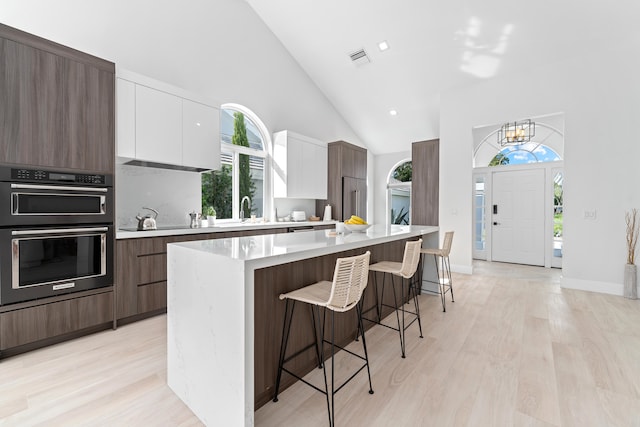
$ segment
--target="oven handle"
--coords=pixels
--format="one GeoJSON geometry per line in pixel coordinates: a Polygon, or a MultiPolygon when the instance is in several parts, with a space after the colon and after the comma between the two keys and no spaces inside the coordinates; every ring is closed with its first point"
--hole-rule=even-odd
{"type": "Polygon", "coordinates": [[[107,188],[78,187],[62,186],[42,185],[20,184],[11,183],[11,188],[16,189],[24,189],[47,190],[62,190],[80,192],[78,191],[101,192],[108,192],[107,188]]]}
{"type": "Polygon", "coordinates": [[[51,234],[69,233],[90,232],[103,232],[108,231],[108,227],[94,227],[90,228],[75,228],[63,229],[29,230],[14,230],[10,233],[14,236],[44,235],[51,234]]]}

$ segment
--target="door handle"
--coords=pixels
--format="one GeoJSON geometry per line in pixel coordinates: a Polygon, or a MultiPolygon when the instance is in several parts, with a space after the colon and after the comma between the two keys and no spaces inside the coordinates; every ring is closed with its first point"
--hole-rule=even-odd
{"type": "Polygon", "coordinates": [[[497,222],[493,222],[494,227],[495,225],[499,225],[499,223],[497,222]]]}

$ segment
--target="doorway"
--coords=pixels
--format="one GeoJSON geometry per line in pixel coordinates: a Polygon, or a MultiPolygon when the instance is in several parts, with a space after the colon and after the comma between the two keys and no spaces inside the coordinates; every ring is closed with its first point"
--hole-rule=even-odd
{"type": "Polygon", "coordinates": [[[562,268],[562,162],[514,166],[475,168],[473,176],[474,193],[473,206],[474,215],[473,236],[473,258],[479,260],[493,261],[562,268]]]}
{"type": "Polygon", "coordinates": [[[503,262],[541,266],[545,265],[544,242],[545,217],[544,212],[544,193],[545,169],[534,169],[532,170],[504,171],[492,173],[492,182],[493,195],[491,213],[492,251],[492,260],[503,262]]]}
{"type": "Polygon", "coordinates": [[[490,125],[473,128],[474,149],[473,194],[473,259],[562,268],[563,230],[563,200],[564,114],[558,113],[534,118],[525,122],[535,124],[535,130],[530,139],[519,143],[505,144],[500,125],[490,125]]]}

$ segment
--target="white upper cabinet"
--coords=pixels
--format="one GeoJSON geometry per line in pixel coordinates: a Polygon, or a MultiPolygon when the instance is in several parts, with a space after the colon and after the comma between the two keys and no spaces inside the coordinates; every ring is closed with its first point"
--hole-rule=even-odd
{"type": "Polygon", "coordinates": [[[182,99],[182,138],[183,142],[182,151],[182,160],[183,164],[199,168],[210,169],[220,169],[220,145],[219,110],[213,107],[185,99],[182,99]]]}
{"type": "Polygon", "coordinates": [[[116,115],[117,155],[121,162],[153,163],[190,170],[200,171],[220,168],[220,118],[219,109],[178,88],[129,72],[120,70],[120,75],[116,80],[116,115]]]}
{"type": "Polygon", "coordinates": [[[328,154],[327,145],[323,142],[288,131],[282,131],[274,134],[274,197],[287,198],[316,199],[327,199],[327,160],[328,154]]]}
{"type": "Polygon", "coordinates": [[[135,140],[136,136],[135,103],[135,83],[118,78],[117,77],[116,82],[116,142],[117,143],[116,152],[118,156],[128,158],[136,158],[136,149],[135,140]]]}
{"type": "Polygon", "coordinates": [[[136,158],[155,162],[171,164],[181,162],[183,141],[182,134],[182,98],[140,85],[136,85],[136,114],[135,118],[136,126],[136,158]]]}

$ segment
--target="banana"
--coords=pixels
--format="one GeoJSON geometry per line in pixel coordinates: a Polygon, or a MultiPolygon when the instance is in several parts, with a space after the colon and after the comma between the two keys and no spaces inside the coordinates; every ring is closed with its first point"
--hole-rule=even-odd
{"type": "Polygon", "coordinates": [[[353,215],[352,214],[351,218],[355,223],[360,224],[366,224],[366,221],[365,221],[361,218],[359,216],[353,215]]]}
{"type": "Polygon", "coordinates": [[[368,223],[361,218],[355,215],[352,215],[349,219],[345,221],[345,223],[350,224],[362,225],[366,225],[368,223]]]}

